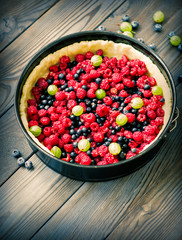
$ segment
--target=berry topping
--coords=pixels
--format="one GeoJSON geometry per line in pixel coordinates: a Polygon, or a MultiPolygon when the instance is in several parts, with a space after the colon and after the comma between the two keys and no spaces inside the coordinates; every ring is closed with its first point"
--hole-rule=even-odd
{"type": "MultiPolygon", "coordinates": [[[[54,156],[70,163],[88,165],[102,165],[113,164],[135,156],[146,146],[153,141],[159,132],[164,122],[164,117],[165,113],[163,107],[165,100],[163,96],[162,88],[158,86],[154,77],[149,77],[145,63],[138,59],[129,60],[124,54],[120,59],[113,57],[104,56],[102,48],[94,52],[88,51],[84,54],[76,54],[74,62],[66,55],[60,57],[60,61],[58,65],[54,65],[49,68],[50,71],[46,77],[37,79],[37,82],[31,91],[33,98],[27,100],[27,115],[29,130],[39,142],[49,149],[54,156]]],[[[124,34],[132,35],[132,28],[137,28],[137,23],[132,22],[132,26],[129,22],[122,21],[121,29],[124,34]]],[[[21,165],[25,165],[25,161],[19,160],[21,165]]],[[[31,168],[31,163],[27,162],[27,168],[31,168]]]]}

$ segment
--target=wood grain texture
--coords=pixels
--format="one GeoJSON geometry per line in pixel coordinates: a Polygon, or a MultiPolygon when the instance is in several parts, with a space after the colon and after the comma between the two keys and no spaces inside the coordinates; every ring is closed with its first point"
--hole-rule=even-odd
{"type": "MultiPolygon", "coordinates": [[[[97,183],[85,183],[75,194],[36,234],[33,239],[57,239],[60,237],[63,239],[105,239],[108,235],[110,239],[165,239],[169,232],[173,230],[173,238],[167,238],[171,240],[177,239],[182,232],[179,228],[182,220],[181,210],[182,178],[181,174],[182,170],[182,151],[181,147],[182,141],[181,137],[182,133],[182,116],[180,116],[179,124],[176,130],[168,136],[164,145],[157,156],[147,165],[138,171],[130,175],[120,179],[112,181],[97,183]],[[125,218],[129,219],[127,225],[125,225],[125,218]],[[178,139],[177,143],[174,139],[178,139]],[[109,235],[113,231],[113,235],[109,235]],[[56,231],[51,231],[52,228],[56,231]],[[114,230],[116,228],[116,233],[114,230]]],[[[182,99],[182,84],[178,86],[179,99],[182,99]]],[[[182,103],[178,106],[182,109],[182,103]]]]}
{"type": "Polygon", "coordinates": [[[23,32],[32,24],[43,14],[59,0],[46,0],[40,1],[32,0],[34,1],[14,0],[9,0],[3,1],[1,0],[0,3],[1,8],[0,9],[0,52],[5,48],[16,38],[23,32]]]}
{"type": "Polygon", "coordinates": [[[8,110],[4,116],[0,118],[0,124],[1,128],[0,135],[0,148],[1,152],[0,157],[0,185],[15,171],[18,169],[18,165],[16,159],[12,156],[12,152],[14,149],[18,149],[23,157],[27,158],[32,154],[32,150],[27,142],[25,137],[18,124],[17,120],[15,116],[14,108],[12,107],[9,111],[8,110]]]}
{"type": "Polygon", "coordinates": [[[22,167],[1,187],[0,192],[0,204],[1,208],[0,227],[0,239],[28,239],[60,208],[80,187],[83,183],[78,181],[72,180],[62,176],[48,168],[34,155],[31,158],[34,168],[33,170],[28,170],[22,167]]]}
{"type": "Polygon", "coordinates": [[[1,53],[0,58],[0,93],[1,97],[0,102],[1,107],[0,112],[0,116],[11,106],[13,102],[13,98],[17,82],[23,70],[32,57],[41,49],[51,42],[67,34],[87,30],[91,30],[95,28],[116,9],[121,5],[124,0],[120,1],[114,0],[106,0],[108,1],[100,0],[87,0],[89,1],[82,0],[76,1],[72,0],[68,1],[64,0],[57,3],[36,22],[31,26],[17,39],[6,49],[1,53]]]}

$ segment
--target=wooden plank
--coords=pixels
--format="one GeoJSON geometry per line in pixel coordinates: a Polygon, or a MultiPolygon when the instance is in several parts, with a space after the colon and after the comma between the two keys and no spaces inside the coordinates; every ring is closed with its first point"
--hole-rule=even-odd
{"type": "Polygon", "coordinates": [[[1,8],[0,9],[0,51],[1,51],[5,48],[16,38],[32,24],[43,14],[58,1],[56,0],[46,0],[40,1],[32,0],[34,1],[14,0],[9,0],[5,1],[0,1],[1,8]]]}
{"type": "MultiPolygon", "coordinates": [[[[156,157],[148,164],[138,171],[130,175],[120,179],[112,181],[96,183],[85,183],[65,205],[36,233],[32,239],[73,239],[105,239],[108,235],[109,239],[155,239],[159,238],[164,239],[168,230],[174,233],[175,239],[181,234],[180,223],[182,219],[180,214],[181,204],[181,190],[182,178],[181,174],[182,166],[182,151],[181,147],[182,141],[181,137],[182,133],[182,117],[181,115],[177,129],[167,138],[165,143],[156,157]],[[131,233],[128,238],[123,238],[124,234],[131,233]],[[156,234],[161,227],[160,235],[156,234]],[[127,223],[125,226],[125,217],[127,217],[127,223]],[[142,227],[143,233],[139,232],[142,227]],[[109,235],[113,230],[113,235],[109,235]],[[129,217],[130,212],[133,216],[129,217]],[[147,229],[143,228],[143,224],[147,229]],[[116,235],[114,230],[116,227],[116,235]],[[151,238],[148,238],[148,233],[151,238]]],[[[178,88],[179,98],[182,98],[182,84],[178,88]]],[[[182,102],[179,103],[180,111],[182,108],[182,102]]]]}
{"type": "Polygon", "coordinates": [[[72,180],[62,176],[50,169],[43,164],[35,155],[31,157],[31,161],[33,162],[34,168],[33,170],[28,170],[22,167],[1,187],[0,192],[0,204],[1,208],[0,229],[0,239],[28,239],[58,210],[80,187],[83,183],[78,181],[72,180]]]}
{"type": "Polygon", "coordinates": [[[0,158],[0,185],[15,171],[19,168],[18,167],[16,160],[12,155],[12,151],[15,149],[18,149],[23,157],[28,158],[29,155],[32,154],[32,150],[19,126],[15,116],[14,109],[12,106],[4,115],[0,119],[1,132],[0,133],[0,147],[1,151],[0,158]]]}
{"type": "Polygon", "coordinates": [[[87,30],[92,30],[106,18],[116,9],[122,4],[124,0],[120,1],[114,0],[109,0],[105,1],[101,0],[97,1],[91,0],[87,1],[83,0],[76,1],[72,0],[68,1],[64,0],[60,1],[45,14],[36,22],[31,26],[6,49],[1,53],[0,58],[1,65],[0,68],[0,93],[1,97],[0,102],[1,107],[0,112],[0,117],[12,104],[16,85],[22,71],[33,56],[41,49],[49,43],[59,38],[64,35],[71,33],[76,32],[87,30]]]}

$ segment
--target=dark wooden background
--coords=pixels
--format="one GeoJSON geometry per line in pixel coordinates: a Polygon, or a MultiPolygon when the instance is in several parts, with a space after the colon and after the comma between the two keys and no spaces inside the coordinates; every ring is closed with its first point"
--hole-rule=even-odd
{"type": "Polygon", "coordinates": [[[182,72],[182,56],[176,47],[171,46],[167,36],[170,31],[174,31],[182,37],[182,1],[160,0],[149,1],[139,0],[86,0],[68,0],[44,0],[40,1],[32,0],[0,0],[0,112],[0,182],[1,186],[0,193],[0,239],[7,239],[86,239],[103,240],[128,239],[145,240],[162,239],[177,240],[182,239],[182,113],[182,84],[178,81],[178,77],[182,72]],[[88,30],[98,30],[99,26],[105,26],[107,31],[118,32],[122,14],[128,14],[131,19],[139,22],[140,26],[135,35],[136,38],[143,38],[146,44],[153,42],[158,46],[156,51],[165,62],[173,75],[177,93],[177,105],[180,111],[177,128],[169,134],[158,155],[141,169],[125,177],[110,181],[93,183],[73,180],[59,174],[50,169],[37,157],[28,144],[17,123],[14,110],[14,95],[17,82],[25,66],[36,53],[50,42],[70,33],[88,30]],[[32,160],[34,167],[33,171],[18,167],[16,160],[12,157],[11,153],[14,148],[19,149],[24,157],[32,160]],[[158,33],[153,30],[153,13],[158,10],[162,10],[166,14],[162,32],[158,33]]]}

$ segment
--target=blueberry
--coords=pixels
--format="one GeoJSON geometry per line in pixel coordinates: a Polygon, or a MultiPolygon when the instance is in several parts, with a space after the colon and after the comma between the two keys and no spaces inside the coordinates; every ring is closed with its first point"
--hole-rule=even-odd
{"type": "Polygon", "coordinates": [[[116,134],[116,131],[115,130],[111,130],[111,134],[114,134],[112,135],[116,134]]]}
{"type": "Polygon", "coordinates": [[[85,127],[83,127],[82,130],[83,133],[86,133],[87,132],[87,128],[85,127]]]}
{"type": "Polygon", "coordinates": [[[118,137],[118,142],[122,142],[123,141],[123,137],[121,136],[118,137]]]}
{"type": "Polygon", "coordinates": [[[157,23],[157,24],[154,25],[154,30],[157,32],[161,32],[162,30],[162,25],[157,23]]]}
{"type": "Polygon", "coordinates": [[[96,122],[98,123],[102,123],[101,122],[100,118],[96,118],[96,122]]]}
{"type": "Polygon", "coordinates": [[[77,70],[77,74],[80,74],[84,72],[85,71],[81,68],[77,70]]]}
{"type": "MultiPolygon", "coordinates": [[[[82,121],[79,121],[78,124],[78,126],[82,126],[83,125],[82,121]]],[[[78,132],[78,131],[77,130],[77,132],[78,132]]]]}
{"type": "Polygon", "coordinates": [[[87,106],[90,106],[91,104],[91,100],[87,99],[84,100],[84,101],[87,106]]]}
{"type": "Polygon", "coordinates": [[[69,88],[67,88],[66,87],[65,92],[69,92],[69,88]]]}
{"type": "Polygon", "coordinates": [[[137,149],[135,148],[133,148],[131,149],[132,153],[136,153],[137,149]]]}
{"type": "Polygon", "coordinates": [[[97,84],[100,84],[102,80],[101,78],[96,78],[95,81],[97,84]]]}
{"type": "Polygon", "coordinates": [[[115,96],[114,99],[115,100],[117,101],[121,99],[120,98],[119,96],[115,96]]]}
{"type": "Polygon", "coordinates": [[[92,103],[91,106],[92,109],[96,109],[97,105],[98,104],[92,103]]]}
{"type": "Polygon", "coordinates": [[[99,142],[96,143],[97,146],[101,146],[103,144],[99,142]]]}
{"type": "Polygon", "coordinates": [[[72,135],[76,133],[74,129],[71,129],[70,131],[70,135],[72,135]]]}
{"type": "Polygon", "coordinates": [[[124,110],[123,113],[123,114],[127,114],[129,111],[128,110],[124,110]]]}
{"type": "Polygon", "coordinates": [[[181,53],[182,51],[182,44],[181,42],[178,46],[178,49],[181,53]]]}
{"type": "Polygon", "coordinates": [[[64,77],[65,77],[63,73],[60,73],[58,76],[59,79],[64,79],[64,77]]]}
{"type": "Polygon", "coordinates": [[[100,118],[101,122],[105,122],[106,119],[103,117],[100,118]]]}
{"type": "Polygon", "coordinates": [[[19,157],[21,154],[19,150],[15,149],[12,151],[12,156],[15,157],[19,157]]]}
{"type": "Polygon", "coordinates": [[[92,140],[91,138],[87,138],[87,139],[90,143],[92,140]]]}
{"type": "Polygon", "coordinates": [[[113,111],[117,110],[117,108],[115,107],[113,107],[112,110],[113,111]]]}
{"type": "Polygon", "coordinates": [[[71,85],[68,89],[69,92],[73,91],[74,89],[71,85]]]}
{"type": "Polygon", "coordinates": [[[47,104],[47,100],[45,99],[44,98],[41,102],[42,105],[46,105],[47,104]]]}
{"type": "Polygon", "coordinates": [[[95,98],[93,98],[92,101],[93,103],[97,103],[97,99],[95,98]]]}
{"type": "Polygon", "coordinates": [[[115,129],[118,133],[121,129],[121,127],[117,125],[115,128],[115,129]]]}
{"type": "Polygon", "coordinates": [[[70,159],[69,163],[70,162],[71,163],[75,163],[75,160],[74,159],[70,159]]]}
{"type": "Polygon", "coordinates": [[[25,167],[28,169],[31,169],[33,166],[32,162],[29,160],[28,159],[25,163],[25,167]]]}
{"type": "Polygon", "coordinates": [[[44,108],[46,110],[48,110],[50,106],[49,105],[45,105],[44,108]]]}
{"type": "Polygon", "coordinates": [[[133,108],[131,109],[131,113],[136,114],[138,110],[133,108]]]}
{"type": "Polygon", "coordinates": [[[88,88],[86,85],[82,85],[81,89],[82,88],[85,90],[89,89],[88,88]]]}
{"type": "Polygon", "coordinates": [[[125,107],[126,105],[123,101],[120,105],[120,107],[125,107]]]}
{"type": "Polygon", "coordinates": [[[88,150],[87,153],[88,156],[91,156],[91,152],[92,154],[91,150],[88,150]]]}
{"type": "Polygon", "coordinates": [[[131,132],[132,130],[132,134],[133,133],[139,130],[136,128],[132,128],[131,132]]]}
{"type": "Polygon", "coordinates": [[[128,145],[127,144],[123,144],[123,148],[126,148],[124,149],[128,148],[128,145]]]}
{"type": "Polygon", "coordinates": [[[40,104],[38,106],[39,111],[40,109],[44,109],[44,105],[40,104]]]}
{"type": "Polygon", "coordinates": [[[71,159],[72,158],[76,157],[76,153],[75,152],[71,152],[70,155],[71,159]]]}
{"type": "Polygon", "coordinates": [[[122,18],[123,22],[129,21],[130,19],[131,18],[127,15],[123,15],[122,18]]]}
{"type": "Polygon", "coordinates": [[[53,100],[50,100],[46,103],[50,106],[53,104],[53,100]]]}
{"type": "Polygon", "coordinates": [[[65,84],[61,86],[61,90],[62,90],[66,89],[68,85],[67,84],[66,82],[65,84]]]}
{"type": "Polygon", "coordinates": [[[123,111],[123,107],[119,107],[118,110],[118,111],[122,112],[123,111]]]}
{"type": "Polygon", "coordinates": [[[145,84],[144,86],[144,90],[149,90],[150,89],[150,85],[149,84],[145,84]]]}
{"type": "Polygon", "coordinates": [[[62,152],[61,156],[62,158],[66,158],[67,156],[66,152],[62,152]]]}
{"type": "Polygon", "coordinates": [[[92,108],[91,110],[91,107],[87,107],[86,110],[86,112],[91,112],[92,108]]]}
{"type": "Polygon", "coordinates": [[[136,21],[132,21],[131,24],[133,29],[137,29],[139,27],[139,23],[136,21]]]}
{"type": "Polygon", "coordinates": [[[77,141],[73,142],[73,147],[76,148],[78,147],[78,143],[76,142],[77,141]]]}
{"type": "Polygon", "coordinates": [[[144,43],[144,39],[142,38],[137,38],[138,41],[142,43],[144,43]]]}
{"type": "Polygon", "coordinates": [[[154,43],[150,43],[148,46],[153,50],[155,51],[156,49],[156,45],[154,43]]]}
{"type": "Polygon", "coordinates": [[[110,144],[109,140],[108,142],[107,140],[104,144],[105,146],[109,146],[110,144]]]}
{"type": "Polygon", "coordinates": [[[73,120],[75,119],[75,115],[70,115],[70,119],[73,120]]]}
{"type": "Polygon", "coordinates": [[[98,30],[103,31],[107,30],[106,29],[105,27],[101,25],[101,26],[98,27],[98,30]]]}
{"type": "Polygon", "coordinates": [[[171,38],[171,37],[176,35],[177,34],[173,31],[172,31],[168,33],[168,37],[171,38]]]}
{"type": "Polygon", "coordinates": [[[108,138],[108,141],[111,142],[112,142],[112,138],[108,138]]]}
{"type": "Polygon", "coordinates": [[[47,79],[47,81],[49,85],[53,84],[53,80],[51,79],[47,79]]]}
{"type": "Polygon", "coordinates": [[[46,96],[45,95],[41,95],[40,98],[42,100],[46,98],[46,96]]]}
{"type": "MultiPolygon", "coordinates": [[[[160,101],[161,102],[165,102],[165,98],[161,98],[160,101]]],[[[182,77],[182,76],[181,75],[181,77],[182,77]]]]}
{"type": "Polygon", "coordinates": [[[121,159],[125,159],[125,154],[122,150],[119,155],[119,156],[121,159]]]}
{"type": "Polygon", "coordinates": [[[78,80],[79,78],[79,74],[77,73],[73,75],[74,79],[78,80]]]}
{"type": "Polygon", "coordinates": [[[21,158],[18,158],[17,162],[19,166],[24,166],[25,162],[25,159],[23,157],[19,157],[21,158]]]}
{"type": "Polygon", "coordinates": [[[76,134],[79,136],[81,135],[82,131],[81,129],[78,129],[76,134]]]}

